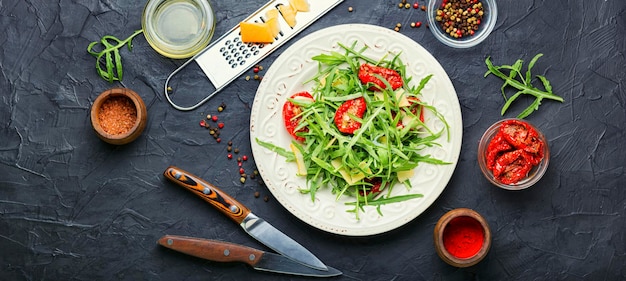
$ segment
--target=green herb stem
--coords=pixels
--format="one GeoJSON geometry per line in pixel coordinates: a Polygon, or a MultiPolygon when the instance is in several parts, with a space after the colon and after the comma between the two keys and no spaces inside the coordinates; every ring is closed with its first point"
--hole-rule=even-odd
{"type": "Polygon", "coordinates": [[[122,80],[123,75],[122,60],[119,49],[126,45],[128,46],[129,51],[132,51],[132,39],[143,32],[143,30],[138,30],[124,40],[122,40],[110,35],[103,36],[101,40],[92,42],[87,46],[87,52],[96,58],[96,70],[100,77],[109,82],[118,81],[122,80]],[[99,52],[94,51],[93,48],[99,44],[103,45],[103,50],[99,52]]]}
{"type": "Polygon", "coordinates": [[[550,83],[544,76],[536,75],[536,76],[542,83],[545,90],[538,89],[532,85],[532,79],[531,70],[536,62],[543,54],[537,54],[531,61],[528,66],[525,77],[521,71],[523,64],[523,60],[517,60],[515,64],[511,65],[494,66],[488,56],[485,61],[488,70],[483,77],[487,77],[490,73],[504,80],[501,90],[505,103],[501,110],[501,115],[504,115],[512,103],[519,97],[524,94],[532,95],[536,99],[524,110],[518,114],[517,118],[523,119],[533,112],[537,110],[543,99],[548,99],[563,102],[563,98],[553,93],[550,83]],[[505,93],[505,90],[508,85],[509,86],[519,90],[509,98],[505,93]],[[500,70],[509,70],[509,74],[507,75],[500,70]]]}

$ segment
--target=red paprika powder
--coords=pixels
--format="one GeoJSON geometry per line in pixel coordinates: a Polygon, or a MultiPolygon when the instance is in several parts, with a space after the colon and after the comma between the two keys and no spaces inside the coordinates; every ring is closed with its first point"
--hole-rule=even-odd
{"type": "Polygon", "coordinates": [[[464,216],[463,216],[452,219],[446,226],[443,233],[443,243],[446,250],[452,255],[458,258],[469,258],[477,254],[484,244],[485,236],[482,226],[478,221],[470,217],[464,216]]]}

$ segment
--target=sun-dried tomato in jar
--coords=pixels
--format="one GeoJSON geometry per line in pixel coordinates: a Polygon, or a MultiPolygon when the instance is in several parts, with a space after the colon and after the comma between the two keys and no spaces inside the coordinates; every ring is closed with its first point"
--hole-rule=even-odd
{"type": "Polygon", "coordinates": [[[526,178],[533,167],[538,165],[542,160],[544,156],[544,144],[536,130],[527,123],[520,120],[507,120],[501,124],[497,133],[491,140],[485,153],[487,168],[492,171],[495,179],[504,184],[514,184],[526,178]]]}

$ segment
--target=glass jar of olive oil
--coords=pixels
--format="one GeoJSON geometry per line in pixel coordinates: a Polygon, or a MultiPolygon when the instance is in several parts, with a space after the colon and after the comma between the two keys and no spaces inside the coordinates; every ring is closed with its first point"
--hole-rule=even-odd
{"type": "Polygon", "coordinates": [[[206,47],[209,43],[214,33],[215,21],[215,15],[211,5],[208,0],[149,0],[146,5],[143,12],[142,25],[146,39],[153,49],[162,55],[170,58],[179,59],[191,57],[206,47]]]}

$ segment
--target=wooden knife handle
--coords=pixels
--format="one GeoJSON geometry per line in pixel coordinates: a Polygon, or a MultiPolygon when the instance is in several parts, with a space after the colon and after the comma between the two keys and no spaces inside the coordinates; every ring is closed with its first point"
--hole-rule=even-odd
{"type": "Polygon", "coordinates": [[[251,212],[248,208],[215,186],[190,173],[176,167],[170,166],[164,171],[164,176],[173,182],[183,187],[204,199],[223,213],[236,222],[240,224],[247,216],[251,212]]]}
{"type": "Polygon", "coordinates": [[[243,262],[253,266],[258,263],[264,253],[263,251],[241,245],[220,241],[181,236],[166,235],[158,240],[158,244],[167,248],[196,257],[219,262],[243,262]]]}

